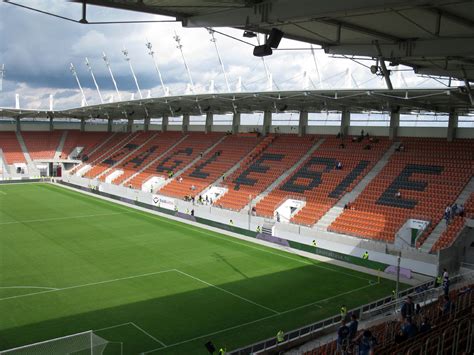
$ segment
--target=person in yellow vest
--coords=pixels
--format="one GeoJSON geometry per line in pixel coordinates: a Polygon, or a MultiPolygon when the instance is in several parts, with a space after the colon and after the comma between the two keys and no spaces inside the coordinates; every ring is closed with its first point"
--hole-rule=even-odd
{"type": "Polygon", "coordinates": [[[364,251],[366,252],[362,255],[362,259],[367,260],[369,259],[369,255],[368,251],[364,251]]]}
{"type": "Polygon", "coordinates": [[[262,232],[261,231],[260,226],[257,226],[256,231],[258,233],[262,232]]]}
{"type": "Polygon", "coordinates": [[[396,298],[396,290],[392,290],[392,299],[395,300],[396,298]]]}
{"type": "Polygon", "coordinates": [[[347,317],[347,309],[346,305],[343,304],[340,309],[340,311],[341,319],[345,320],[347,317]]]}
{"type": "Polygon", "coordinates": [[[442,283],[442,276],[438,276],[435,280],[435,287],[439,287],[442,283]]]}
{"type": "Polygon", "coordinates": [[[218,352],[218,355],[225,355],[226,353],[226,347],[221,348],[223,347],[221,347],[218,352]]]}
{"type": "Polygon", "coordinates": [[[230,218],[229,224],[233,226],[234,224],[233,220],[231,219],[230,218]]]}
{"type": "Polygon", "coordinates": [[[317,243],[316,240],[313,240],[312,243],[315,248],[317,247],[317,243]]]}
{"type": "Polygon", "coordinates": [[[283,330],[279,330],[277,333],[276,337],[277,341],[277,343],[280,343],[284,341],[284,334],[283,330]]]}

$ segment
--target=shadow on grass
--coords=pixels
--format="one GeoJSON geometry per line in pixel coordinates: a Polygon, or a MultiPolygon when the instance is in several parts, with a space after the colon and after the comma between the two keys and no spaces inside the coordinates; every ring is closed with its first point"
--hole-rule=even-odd
{"type": "Polygon", "coordinates": [[[0,301],[0,312],[9,315],[0,322],[0,348],[4,349],[93,329],[98,329],[133,322],[147,332],[138,331],[136,326],[127,326],[97,332],[107,340],[123,342],[126,355],[163,347],[154,337],[169,346],[160,352],[167,354],[207,354],[203,344],[211,339],[217,345],[233,349],[275,335],[278,329],[289,330],[336,314],[342,303],[351,308],[388,295],[393,286],[392,282],[383,280],[380,285],[370,285],[368,281],[376,278],[349,270],[325,265],[325,269],[310,265],[251,278],[234,269],[243,280],[220,284],[216,287],[206,283],[212,281],[191,268],[155,275],[59,291],[0,301]],[[42,317],[51,319],[16,327],[9,325],[16,322],[17,317],[25,323],[29,313],[34,320],[42,317]]]}

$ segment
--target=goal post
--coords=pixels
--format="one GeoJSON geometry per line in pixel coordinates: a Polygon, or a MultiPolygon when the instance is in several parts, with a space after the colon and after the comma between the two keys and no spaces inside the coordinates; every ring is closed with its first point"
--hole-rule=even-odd
{"type": "MultiPolygon", "coordinates": [[[[122,343],[110,342],[94,333],[92,330],[83,332],[44,341],[18,347],[6,350],[0,350],[0,355],[45,355],[49,354],[66,355],[100,355],[105,354],[109,344],[113,344],[116,346],[109,345],[118,349],[122,354],[122,343]]],[[[114,351],[115,355],[120,352],[114,351]]]]}

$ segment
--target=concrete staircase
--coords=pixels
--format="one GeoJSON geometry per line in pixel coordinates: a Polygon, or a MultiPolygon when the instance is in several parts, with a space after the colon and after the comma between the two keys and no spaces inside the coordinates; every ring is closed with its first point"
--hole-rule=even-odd
{"type": "MultiPolygon", "coordinates": [[[[113,139],[113,138],[116,134],[116,132],[112,134],[106,139],[101,143],[98,145],[88,153],[88,156],[92,156],[95,152],[102,148],[109,140],[113,139]]],[[[67,173],[72,174],[73,174],[78,171],[83,167],[91,163],[87,162],[84,162],[79,164],[74,167],[67,173]]]]}
{"type": "Polygon", "coordinates": [[[155,139],[158,133],[155,133],[148,139],[138,147],[127,154],[121,159],[115,163],[115,164],[104,171],[97,176],[95,178],[99,178],[108,174],[118,166],[131,155],[137,152],[138,151],[152,140],[155,139]]]}
{"type": "Polygon", "coordinates": [[[172,179],[167,179],[165,183],[164,184],[160,186],[160,190],[164,188],[169,183],[174,180],[182,174],[189,168],[191,167],[204,157],[207,154],[223,141],[225,140],[227,136],[225,135],[221,138],[215,143],[210,147],[203,152],[202,153],[202,158],[200,155],[193,160],[184,167],[183,168],[179,170],[174,174],[172,179]]]}
{"type": "MultiPolygon", "coordinates": [[[[92,166],[104,160],[105,158],[110,156],[113,152],[129,143],[136,137],[138,133],[136,132],[128,134],[116,144],[107,150],[105,151],[92,161],[88,161],[87,164],[89,164],[92,166]]],[[[83,173],[85,174],[88,172],[86,171],[83,173]]],[[[95,178],[98,176],[94,177],[95,178]]]]}
{"type": "MultiPolygon", "coordinates": [[[[259,202],[269,194],[277,187],[302,164],[314,153],[314,151],[326,140],[323,138],[317,141],[293,166],[284,173],[270,185],[260,194],[252,201],[253,206],[259,202]]],[[[248,211],[249,206],[245,206],[241,211],[248,211]]]]}
{"type": "Polygon", "coordinates": [[[381,158],[367,174],[354,188],[351,192],[347,193],[312,227],[315,229],[322,230],[326,230],[336,219],[343,211],[346,204],[355,200],[375,177],[379,174],[382,169],[386,166],[395,150],[400,144],[400,142],[394,142],[381,158]]]}
{"type": "Polygon", "coordinates": [[[8,177],[10,176],[10,172],[9,167],[3,155],[3,151],[4,150],[0,149],[0,165],[2,169],[2,173],[3,177],[8,177]]]}
{"type": "Polygon", "coordinates": [[[185,135],[164,152],[155,158],[147,164],[141,169],[139,170],[121,183],[120,185],[124,186],[124,185],[130,181],[135,177],[144,171],[149,167],[165,156],[188,137],[188,135],[185,135]]]}
{"type": "Polygon", "coordinates": [[[61,158],[61,154],[67,137],[68,131],[64,131],[61,137],[53,159],[55,160],[55,161],[60,159],[61,158]]]}
{"type": "Polygon", "coordinates": [[[40,172],[38,168],[36,166],[29,153],[24,140],[21,134],[21,132],[16,132],[16,136],[21,148],[26,160],[28,169],[28,175],[33,176],[40,176],[40,172]]]}
{"type": "MultiPolygon", "coordinates": [[[[443,218],[433,230],[432,232],[419,249],[424,252],[429,253],[432,247],[437,241],[443,233],[447,228],[446,223],[443,218]]],[[[459,195],[455,202],[458,205],[464,205],[468,199],[470,195],[474,192],[474,176],[467,184],[463,190],[459,195]]]]}

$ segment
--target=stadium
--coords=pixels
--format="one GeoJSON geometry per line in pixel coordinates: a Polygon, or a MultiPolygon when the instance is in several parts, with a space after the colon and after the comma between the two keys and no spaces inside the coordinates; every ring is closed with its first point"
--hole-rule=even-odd
{"type": "MultiPolygon", "coordinates": [[[[152,79],[144,78],[134,52],[122,48],[122,68],[94,40],[74,44],[102,53],[103,77],[94,75],[92,58],[85,61],[89,84],[84,85],[85,73],[71,63],[64,74],[76,87],[68,90],[75,103],[55,108],[54,97],[38,89],[37,76],[23,79],[31,91],[49,99],[49,110],[29,104],[35,98],[14,93],[23,88],[15,62],[23,63],[22,52],[0,46],[1,79],[6,83],[0,99],[0,354],[307,354],[472,354],[474,350],[474,150],[474,3],[470,1],[378,1],[237,0],[221,1],[109,0],[65,1],[61,8],[73,12],[79,21],[40,6],[41,2],[3,1],[0,8],[21,17],[47,18],[58,35],[64,20],[74,29],[108,25],[124,27],[171,21],[185,28],[206,29],[217,68],[202,67],[199,74],[211,81],[208,87],[194,82],[182,37],[175,33],[173,48],[187,89],[179,91],[169,78],[173,75],[160,68],[151,40],[145,44],[152,61],[152,79]],[[257,62],[264,80],[256,86],[240,77],[234,83],[220,47],[222,38],[240,45],[239,54],[257,62]],[[278,78],[293,69],[286,55],[287,66],[271,66],[270,58],[291,52],[306,53],[319,80],[316,85],[306,70],[291,87],[278,78]],[[361,66],[369,80],[378,79],[382,86],[364,87],[349,69],[334,77],[335,63],[325,69],[333,84],[324,86],[316,48],[348,68],[350,64],[361,66]],[[122,75],[114,76],[111,66],[127,72],[132,87],[119,91],[122,75]],[[426,85],[403,85],[405,72],[426,85]],[[112,14],[112,21],[92,21],[92,14],[112,14]],[[110,91],[99,90],[107,78],[110,91]]],[[[27,40],[15,44],[22,50],[35,44],[27,40]]],[[[1,17],[0,30],[7,29],[7,15],[1,17]]],[[[38,24],[35,30],[50,32],[38,24]]]]}

